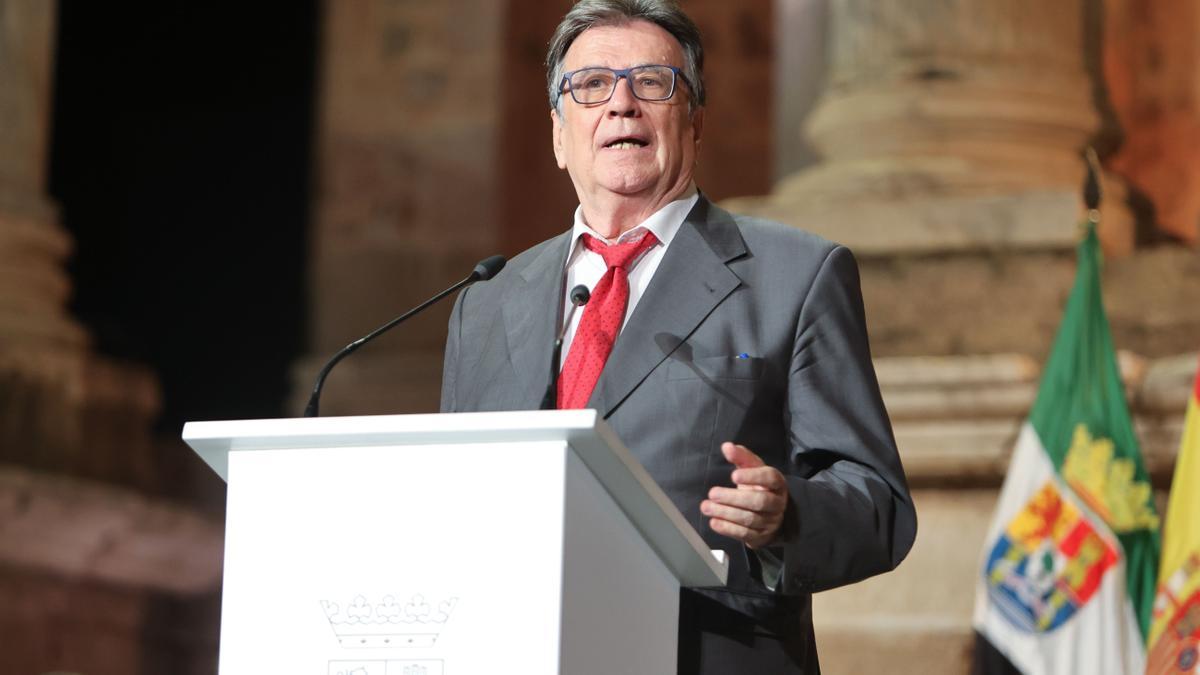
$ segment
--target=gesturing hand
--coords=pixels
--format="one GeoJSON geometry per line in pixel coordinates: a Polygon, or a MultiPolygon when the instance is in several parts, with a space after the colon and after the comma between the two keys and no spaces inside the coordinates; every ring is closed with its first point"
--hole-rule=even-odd
{"type": "Polygon", "coordinates": [[[787,485],[783,474],[775,468],[765,465],[761,458],[744,446],[726,442],[721,447],[724,457],[737,468],[731,473],[735,488],[713,487],[700,506],[702,513],[710,518],[710,526],[715,532],[741,541],[752,549],[768,545],[774,541],[781,527],[788,501],[787,485]]]}

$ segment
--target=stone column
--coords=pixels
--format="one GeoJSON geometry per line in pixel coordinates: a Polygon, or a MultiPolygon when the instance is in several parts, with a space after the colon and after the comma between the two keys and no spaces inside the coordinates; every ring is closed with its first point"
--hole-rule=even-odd
{"type": "Polygon", "coordinates": [[[774,53],[773,79],[781,85],[773,88],[774,179],[794,173],[818,160],[811,142],[802,131],[799,121],[806,118],[818,101],[823,91],[827,65],[827,47],[828,4],[826,0],[774,0],[774,53]]]}
{"type": "MultiPolygon", "coordinates": [[[[296,366],[294,405],[299,413],[317,369],[335,350],[465,276],[480,258],[497,251],[496,131],[500,112],[500,41],[502,4],[484,0],[372,0],[360,2],[325,2],[318,112],[315,218],[311,239],[309,355],[296,366]]],[[[450,305],[448,300],[344,361],[330,376],[322,402],[322,414],[403,413],[436,410],[446,323],[450,305]]]]}
{"type": "Polygon", "coordinates": [[[77,352],[88,343],[84,331],[66,314],[65,307],[70,285],[61,266],[72,244],[58,224],[56,210],[45,194],[46,166],[51,101],[53,37],[57,4],[35,0],[4,0],[0,2],[0,82],[5,83],[0,88],[0,359],[13,362],[10,367],[20,367],[18,354],[53,351],[77,352]]]}
{"type": "Polygon", "coordinates": [[[71,239],[58,224],[56,207],[46,195],[47,155],[49,136],[56,3],[33,0],[0,0],[0,93],[0,449],[0,459],[23,457],[47,468],[62,468],[69,462],[70,446],[80,433],[78,418],[71,415],[70,399],[78,394],[78,381],[71,379],[82,367],[89,336],[65,311],[71,285],[62,266],[71,249],[71,239]]]}
{"type": "Polygon", "coordinates": [[[88,333],[66,310],[72,285],[63,267],[72,247],[72,239],[58,224],[57,208],[45,191],[51,116],[56,3],[42,0],[0,0],[0,159],[0,461],[103,480],[151,490],[156,480],[150,427],[160,405],[156,380],[145,369],[109,362],[92,354],[88,333]]]}
{"type": "MultiPolygon", "coordinates": [[[[768,199],[735,201],[733,207],[801,226],[850,245],[860,255],[951,251],[984,248],[1061,248],[1075,242],[1084,165],[1080,153],[1099,126],[1084,50],[1084,0],[920,0],[902,3],[881,3],[868,0],[829,0],[830,66],[826,91],[806,125],[806,134],[824,161],[783,179],[768,199]]],[[[1130,219],[1121,209],[1109,209],[1105,219],[1105,244],[1111,250],[1124,251],[1132,246],[1130,219]]],[[[1120,201],[1110,194],[1107,205],[1118,206],[1120,201]]]]}

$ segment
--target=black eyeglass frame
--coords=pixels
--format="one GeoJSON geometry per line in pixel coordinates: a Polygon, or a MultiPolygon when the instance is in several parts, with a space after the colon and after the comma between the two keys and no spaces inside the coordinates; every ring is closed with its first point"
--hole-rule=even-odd
{"type": "Polygon", "coordinates": [[[563,92],[570,92],[572,100],[581,105],[595,105],[605,103],[614,95],[620,81],[623,77],[629,86],[631,94],[639,100],[655,102],[669,100],[674,96],[677,80],[682,80],[685,84],[690,85],[686,75],[677,67],[661,64],[644,64],[623,69],[615,69],[597,66],[578,69],[574,71],[565,72],[560,82],[559,94],[560,100],[563,92]],[[580,101],[571,85],[570,78],[577,73],[594,70],[611,72],[614,76],[613,85],[607,96],[600,100],[588,101],[580,101]],[[631,73],[647,68],[664,68],[670,71],[672,75],[670,88],[667,94],[660,98],[649,98],[639,95],[632,83],[631,73]]]}

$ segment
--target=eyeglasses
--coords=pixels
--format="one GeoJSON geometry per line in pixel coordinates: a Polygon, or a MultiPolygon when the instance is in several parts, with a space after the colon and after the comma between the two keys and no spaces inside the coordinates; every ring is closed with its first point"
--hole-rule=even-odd
{"type": "Polygon", "coordinates": [[[687,82],[686,78],[677,67],[663,65],[644,65],[623,69],[612,69],[600,67],[587,68],[565,73],[559,88],[564,86],[576,102],[582,104],[595,104],[607,102],[614,93],[619,80],[624,77],[629,84],[631,92],[636,98],[646,101],[661,101],[669,99],[673,96],[677,76],[687,82]]]}

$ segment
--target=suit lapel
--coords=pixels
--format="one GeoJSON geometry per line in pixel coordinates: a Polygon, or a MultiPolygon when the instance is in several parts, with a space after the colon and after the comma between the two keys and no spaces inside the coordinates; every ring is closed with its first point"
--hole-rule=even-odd
{"type": "Polygon", "coordinates": [[[673,352],[712,310],[740,284],[740,280],[728,267],[726,263],[745,254],[745,244],[733,219],[727,212],[713,206],[702,195],[671,243],[643,296],[616,342],[588,405],[597,409],[607,418],[654,369],[673,352]]]}
{"type": "Polygon", "coordinates": [[[531,409],[539,407],[549,383],[551,353],[563,300],[563,271],[570,241],[570,231],[551,240],[543,249],[540,255],[521,271],[522,284],[502,308],[510,357],[516,376],[517,387],[513,394],[513,409],[531,409]]]}

